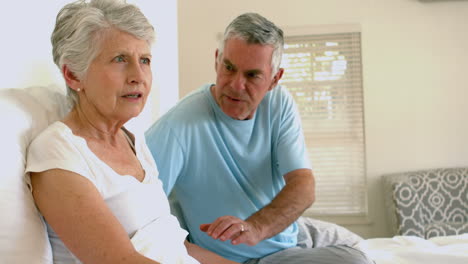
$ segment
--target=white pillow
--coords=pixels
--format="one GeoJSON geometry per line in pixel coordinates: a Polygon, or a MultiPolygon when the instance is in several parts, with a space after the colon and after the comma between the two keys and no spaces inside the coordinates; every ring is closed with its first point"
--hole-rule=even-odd
{"type": "Polygon", "coordinates": [[[33,198],[28,186],[28,181],[24,174],[26,159],[27,148],[34,137],[51,123],[62,118],[69,109],[65,93],[65,89],[54,86],[48,87],[32,87],[20,89],[0,89],[0,121],[1,131],[0,144],[1,148],[0,169],[0,263],[18,264],[29,263],[52,264],[52,254],[44,222],[35,206],[33,198]]]}

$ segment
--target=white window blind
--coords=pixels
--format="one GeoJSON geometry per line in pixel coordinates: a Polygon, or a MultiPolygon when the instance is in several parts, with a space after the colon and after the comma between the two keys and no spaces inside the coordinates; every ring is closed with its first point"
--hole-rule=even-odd
{"type": "Polygon", "coordinates": [[[361,39],[360,32],[317,34],[313,35],[285,36],[285,50],[281,66],[286,70],[280,83],[291,92],[298,106],[302,120],[303,129],[309,154],[316,179],[316,201],[306,213],[317,215],[363,215],[367,213],[365,159],[365,147],[361,52],[361,39]]]}

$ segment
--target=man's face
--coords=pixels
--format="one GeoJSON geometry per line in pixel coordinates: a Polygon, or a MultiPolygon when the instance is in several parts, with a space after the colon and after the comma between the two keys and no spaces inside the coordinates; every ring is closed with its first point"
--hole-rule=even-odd
{"type": "Polygon", "coordinates": [[[251,119],[261,101],[268,91],[274,88],[277,84],[283,73],[283,69],[280,69],[276,75],[272,77],[272,72],[271,61],[274,48],[270,45],[248,44],[243,40],[237,38],[233,38],[226,41],[223,54],[216,53],[216,69],[217,77],[215,86],[211,88],[211,92],[215,100],[224,113],[234,119],[241,120],[251,119]]]}

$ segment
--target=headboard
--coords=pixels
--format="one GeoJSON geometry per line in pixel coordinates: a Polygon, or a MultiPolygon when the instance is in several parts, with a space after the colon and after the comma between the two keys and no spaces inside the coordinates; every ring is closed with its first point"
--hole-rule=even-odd
{"type": "Polygon", "coordinates": [[[383,180],[385,200],[389,224],[393,235],[412,235],[427,238],[438,236],[456,235],[468,232],[468,168],[439,168],[383,175],[383,180]]]}

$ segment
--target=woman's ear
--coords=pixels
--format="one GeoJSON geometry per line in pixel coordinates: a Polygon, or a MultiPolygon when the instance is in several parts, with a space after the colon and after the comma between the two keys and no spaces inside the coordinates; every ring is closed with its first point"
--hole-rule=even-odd
{"type": "Polygon", "coordinates": [[[62,68],[62,73],[67,84],[70,88],[76,91],[81,89],[81,82],[69,68],[68,65],[63,65],[62,68]]]}

